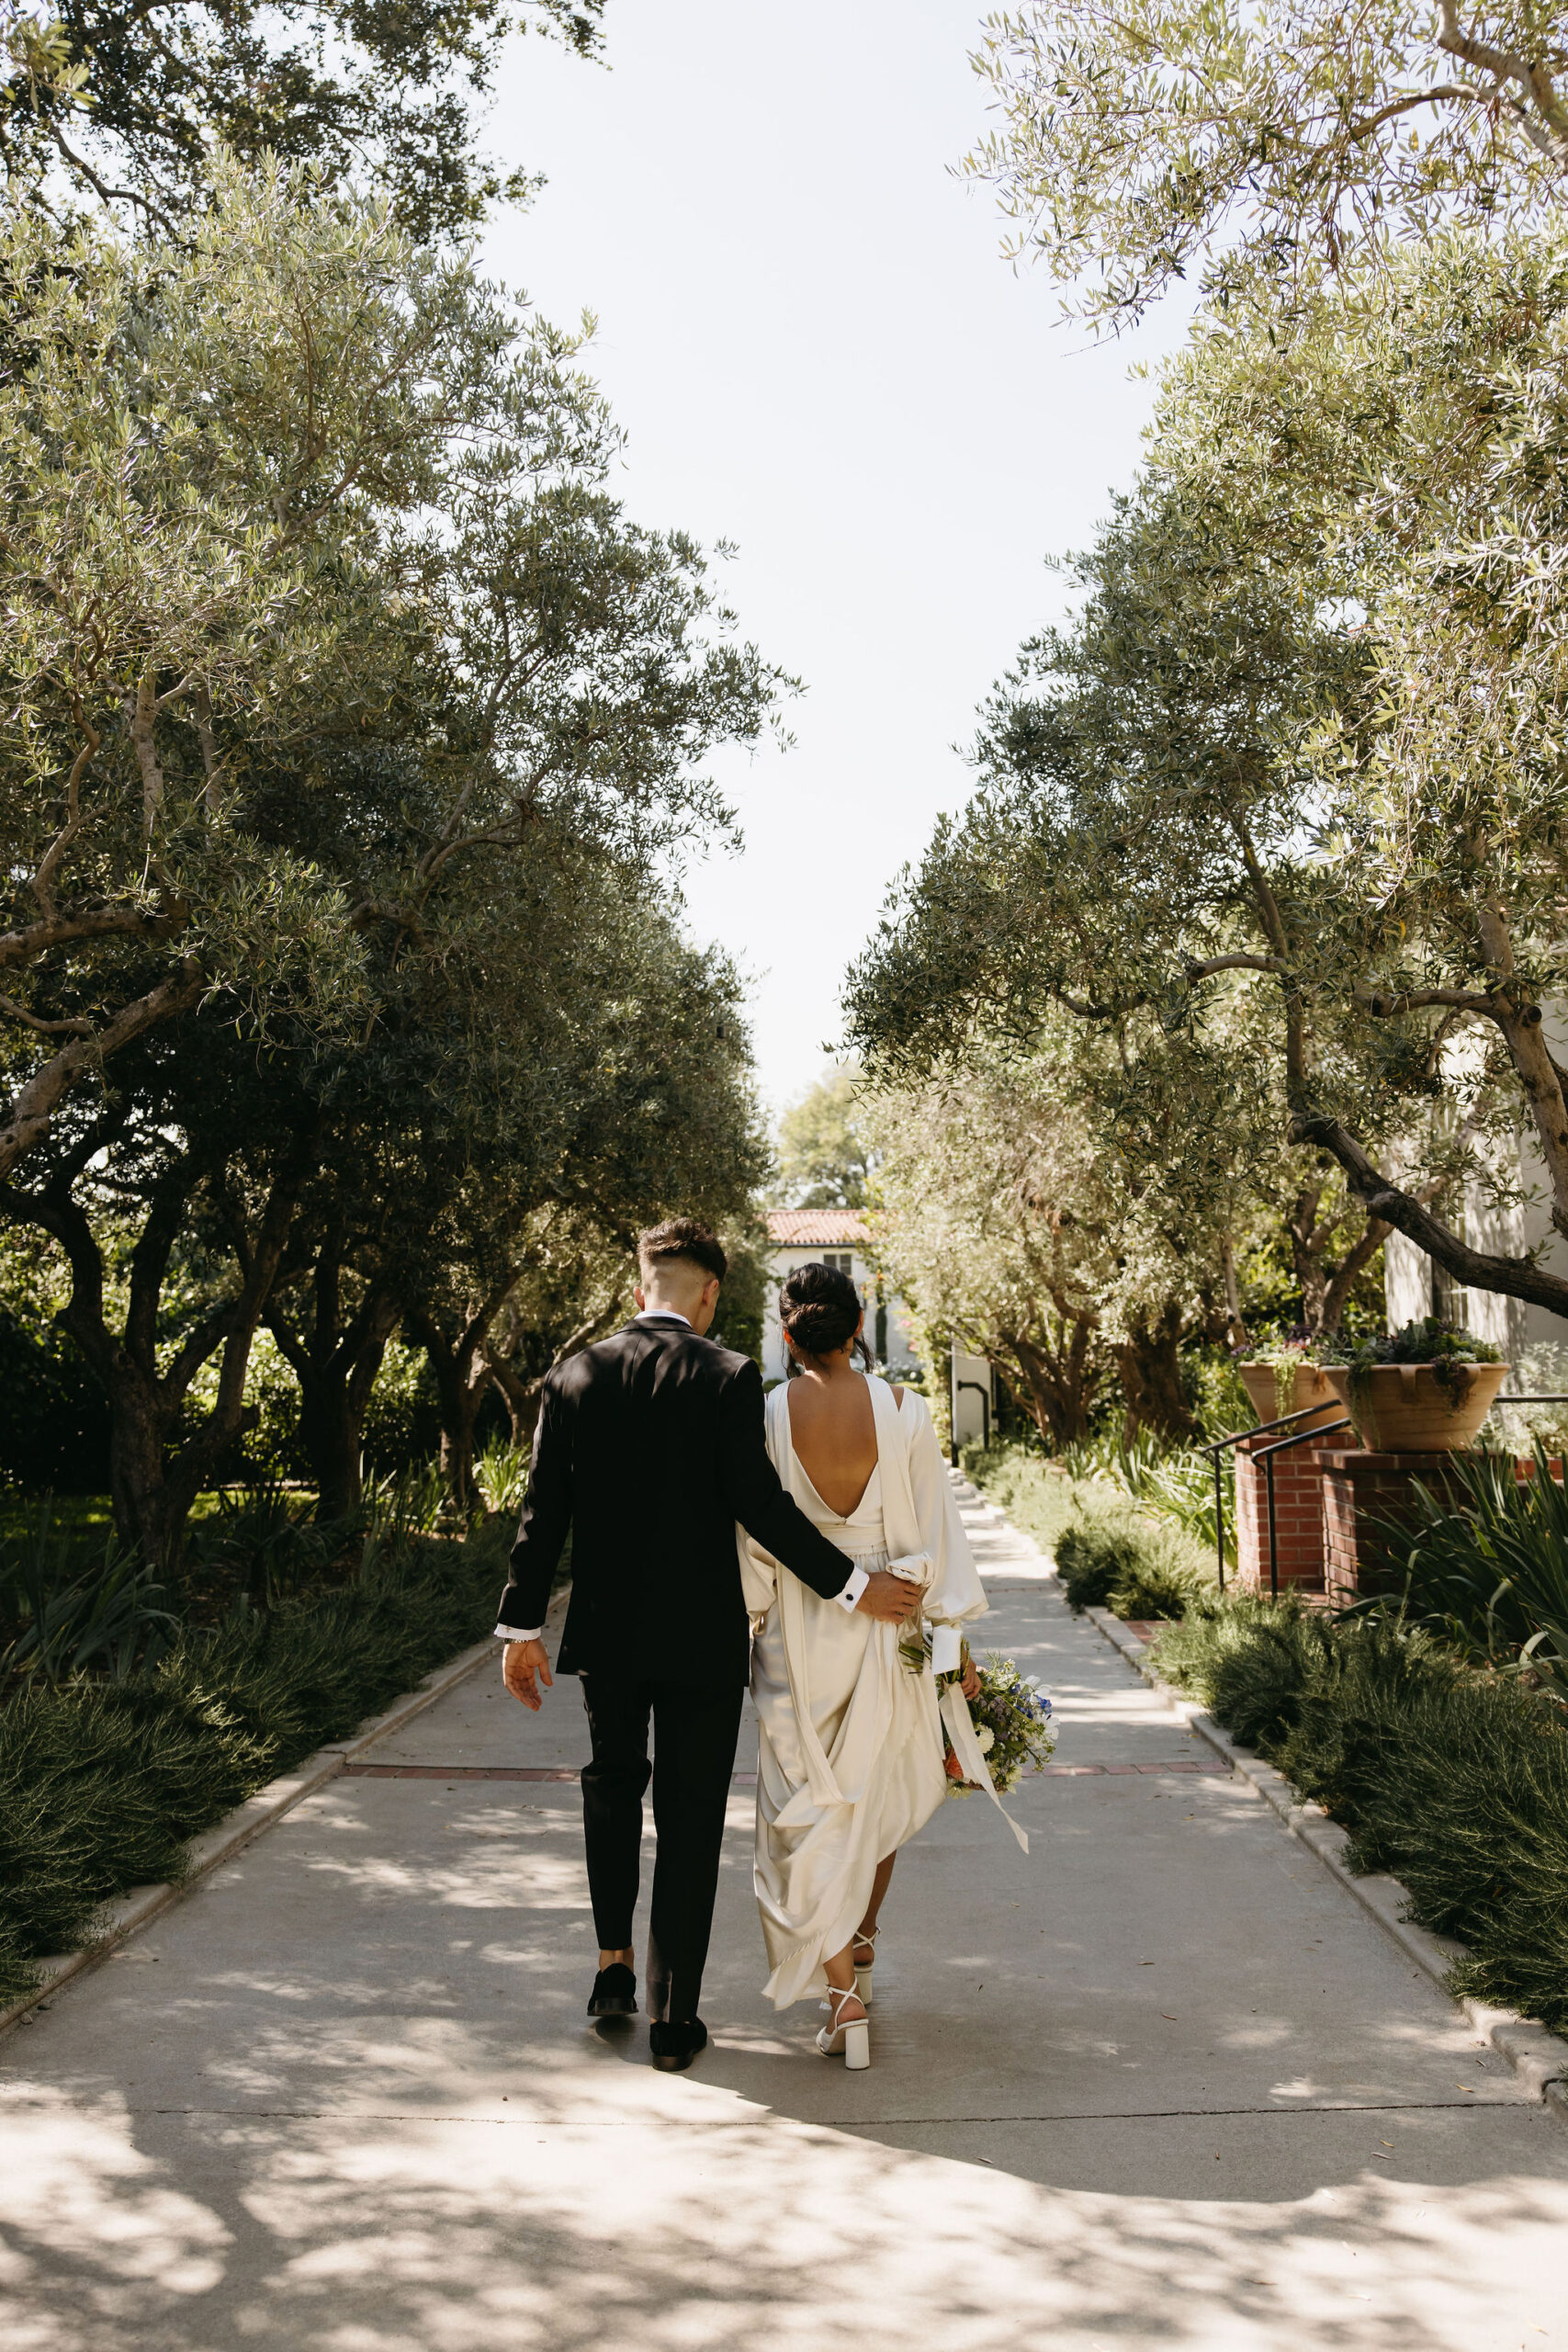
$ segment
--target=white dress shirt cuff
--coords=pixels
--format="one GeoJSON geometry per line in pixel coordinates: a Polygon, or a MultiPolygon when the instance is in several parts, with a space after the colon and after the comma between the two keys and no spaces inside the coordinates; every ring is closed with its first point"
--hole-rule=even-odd
{"type": "Polygon", "coordinates": [[[869,1581],[869,1572],[863,1567],[857,1566],[852,1568],[843,1588],[834,1598],[847,1611],[854,1611],[869,1581]]]}
{"type": "Polygon", "coordinates": [[[542,1638],[543,1628],[517,1629],[499,1623],[495,1629],[495,1637],[509,1641],[536,1641],[542,1638]]]}

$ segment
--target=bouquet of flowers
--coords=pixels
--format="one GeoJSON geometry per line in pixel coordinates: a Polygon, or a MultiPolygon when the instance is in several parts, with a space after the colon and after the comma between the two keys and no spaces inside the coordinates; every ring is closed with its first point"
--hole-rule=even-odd
{"type": "MultiPolygon", "coordinates": [[[[1037,1771],[1055,1752],[1058,1735],[1052,1719],[1052,1703],[1035,1677],[1024,1675],[1014,1660],[989,1654],[979,1672],[980,1690],[967,1704],[978,1747],[985,1758],[993,1789],[999,1796],[1010,1792],[1026,1771],[1037,1771]]],[[[969,1778],[944,1727],[944,1767],[950,1782],[949,1796],[966,1796],[981,1785],[969,1778]]],[[[907,1663],[918,1669],[931,1654],[929,1631],[919,1647],[912,1642],[903,1645],[907,1663]]],[[[937,1677],[939,1690],[961,1682],[971,1656],[965,1640],[958,1670],[937,1677]]]]}
{"type": "MultiPolygon", "coordinates": [[[[999,1796],[1010,1792],[1026,1771],[1039,1770],[1054,1753],[1057,1740],[1050,1698],[1041,1690],[1036,1678],[1024,1676],[1015,1661],[990,1654],[980,1672],[980,1690],[968,1704],[979,1747],[986,1758],[993,1787],[999,1796]]],[[[944,1760],[950,1781],[949,1795],[968,1795],[974,1789],[948,1740],[944,1760]]]]}

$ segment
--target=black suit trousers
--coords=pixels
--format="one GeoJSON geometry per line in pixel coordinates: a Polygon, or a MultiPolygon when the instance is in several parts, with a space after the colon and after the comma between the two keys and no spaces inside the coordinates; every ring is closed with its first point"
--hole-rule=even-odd
{"type": "Polygon", "coordinates": [[[671,2022],[696,2016],[717,1883],[724,1824],[745,1688],[739,1680],[703,1686],[585,1671],[581,1678],[592,1739],[592,1759],[581,1774],[588,1875],[598,1944],[606,1951],[632,1948],[644,1800],[651,1772],[656,1844],[647,1992],[671,2022]],[[654,1737],[653,1761],[648,1757],[650,1717],[654,1737]]]}

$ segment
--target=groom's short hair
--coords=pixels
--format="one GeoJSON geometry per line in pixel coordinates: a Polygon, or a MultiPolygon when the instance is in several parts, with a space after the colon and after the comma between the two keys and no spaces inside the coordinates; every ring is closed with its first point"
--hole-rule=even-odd
{"type": "Polygon", "coordinates": [[[728,1259],[722,1245],[711,1229],[694,1219],[676,1216],[643,1231],[637,1238],[637,1255],[645,1277],[660,1265],[679,1261],[694,1264],[722,1282],[728,1272],[728,1259]]]}

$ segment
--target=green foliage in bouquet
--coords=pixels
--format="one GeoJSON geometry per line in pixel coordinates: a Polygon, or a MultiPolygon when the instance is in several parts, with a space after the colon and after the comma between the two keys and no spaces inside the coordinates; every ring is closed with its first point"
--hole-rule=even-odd
{"type": "MultiPolygon", "coordinates": [[[[1026,1771],[1038,1771],[1050,1759],[1057,1742],[1050,1700],[1040,1691],[1036,1679],[1024,1676],[1015,1661],[992,1653],[980,1671],[978,1697],[969,1702],[971,1715],[996,1793],[1008,1795],[1026,1771]]],[[[969,1793],[968,1785],[957,1780],[949,1748],[949,1772],[955,1784],[950,1793],[969,1793]]]]}

